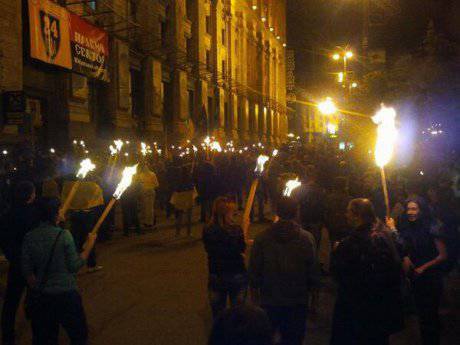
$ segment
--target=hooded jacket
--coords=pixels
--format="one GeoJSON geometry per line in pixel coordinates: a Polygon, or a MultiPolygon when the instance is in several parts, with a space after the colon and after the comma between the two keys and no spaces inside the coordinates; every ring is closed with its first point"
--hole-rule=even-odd
{"type": "Polygon", "coordinates": [[[261,299],[261,304],[271,306],[283,306],[306,305],[310,290],[317,280],[318,268],[317,268],[315,243],[312,235],[300,227],[296,222],[281,220],[260,234],[256,237],[251,252],[249,266],[249,283],[252,288],[260,289],[261,299]]]}

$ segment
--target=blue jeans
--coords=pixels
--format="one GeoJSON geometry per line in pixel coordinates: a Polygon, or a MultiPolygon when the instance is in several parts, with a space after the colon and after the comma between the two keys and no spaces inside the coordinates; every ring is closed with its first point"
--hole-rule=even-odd
{"type": "Polygon", "coordinates": [[[215,275],[211,274],[209,277],[208,290],[209,294],[209,298],[214,320],[226,307],[228,298],[231,306],[233,306],[244,303],[246,299],[248,279],[246,274],[242,273],[240,274],[233,274],[215,275]]]}

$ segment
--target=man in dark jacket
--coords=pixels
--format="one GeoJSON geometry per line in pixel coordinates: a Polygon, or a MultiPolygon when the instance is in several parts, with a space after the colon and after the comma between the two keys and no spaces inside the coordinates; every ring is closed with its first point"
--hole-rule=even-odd
{"type": "Polygon", "coordinates": [[[39,215],[37,209],[34,204],[35,194],[35,187],[31,182],[25,181],[17,184],[15,191],[15,197],[12,207],[2,220],[0,229],[1,247],[10,265],[9,268],[7,285],[2,312],[2,318],[1,322],[2,330],[2,338],[3,344],[15,344],[15,320],[16,314],[26,283],[21,272],[21,251],[23,239],[26,234],[38,225],[39,221],[39,215]]]}
{"type": "Polygon", "coordinates": [[[266,310],[275,330],[280,332],[283,344],[301,345],[305,336],[308,298],[311,288],[316,284],[318,271],[316,260],[314,238],[310,233],[302,229],[294,220],[297,214],[297,203],[291,198],[282,198],[277,205],[277,214],[280,220],[256,237],[251,253],[249,265],[249,282],[254,301],[261,304],[262,308],[266,310]]]}

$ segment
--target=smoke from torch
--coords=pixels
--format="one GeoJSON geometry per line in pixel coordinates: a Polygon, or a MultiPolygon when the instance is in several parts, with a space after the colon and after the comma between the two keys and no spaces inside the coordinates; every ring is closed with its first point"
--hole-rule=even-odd
{"type": "Polygon", "coordinates": [[[293,190],[301,186],[301,182],[300,182],[297,177],[295,180],[290,180],[286,182],[285,187],[283,194],[283,196],[290,197],[293,190]]]}
{"type": "Polygon", "coordinates": [[[136,174],[137,170],[137,164],[131,167],[127,167],[123,170],[122,177],[122,178],[115,191],[113,195],[113,197],[117,200],[119,200],[126,189],[131,185],[133,177],[136,174]]]}

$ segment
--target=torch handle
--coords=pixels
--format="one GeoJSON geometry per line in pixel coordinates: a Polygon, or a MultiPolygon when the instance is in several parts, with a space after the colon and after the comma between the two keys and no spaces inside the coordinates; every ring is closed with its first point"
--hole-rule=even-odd
{"type": "Polygon", "coordinates": [[[380,171],[381,173],[381,177],[382,187],[384,195],[384,198],[386,210],[386,216],[389,217],[390,217],[390,211],[389,196],[388,192],[387,185],[386,177],[384,167],[381,167],[380,171]]]}
{"type": "Polygon", "coordinates": [[[114,198],[112,198],[99,218],[97,222],[93,228],[91,232],[93,234],[97,234],[101,226],[105,219],[106,218],[113,207],[116,201],[116,199],[114,198]]]}
{"type": "Polygon", "coordinates": [[[247,239],[249,224],[250,214],[254,200],[255,195],[257,187],[258,187],[259,180],[257,177],[252,183],[250,189],[248,197],[246,203],[243,215],[243,231],[245,239],[247,239]]]}
{"type": "Polygon", "coordinates": [[[80,184],[80,181],[76,181],[72,186],[72,187],[60,211],[61,215],[64,216],[66,212],[67,212],[74,197],[77,191],[80,184]]]}

